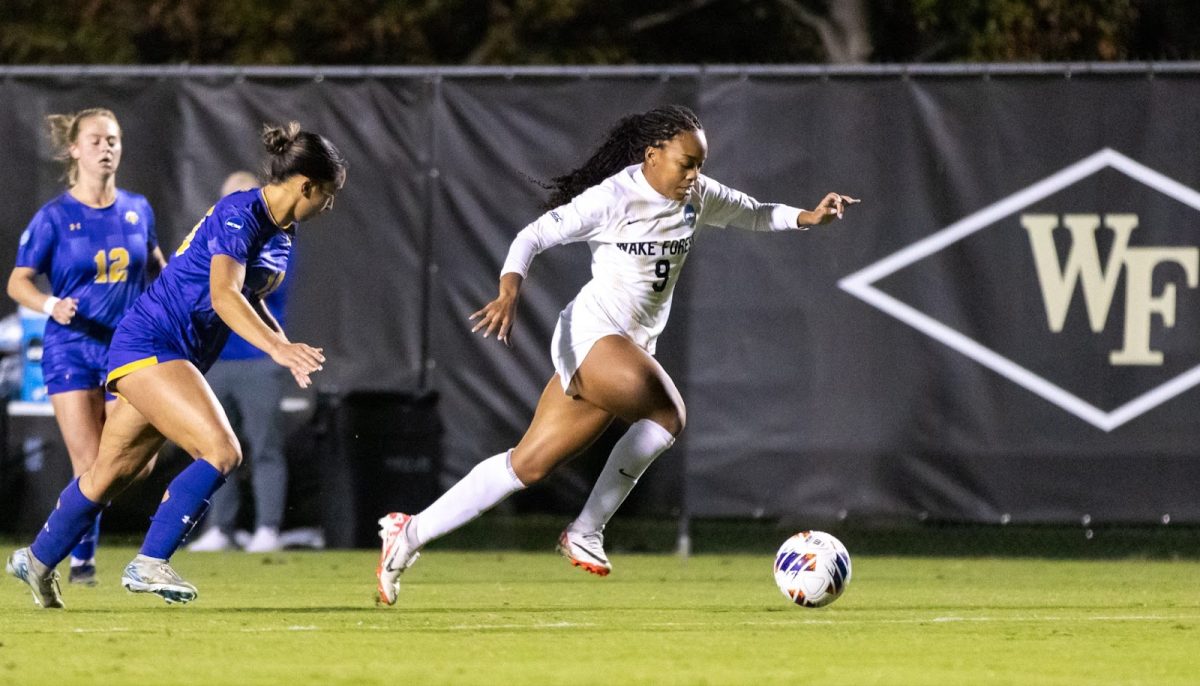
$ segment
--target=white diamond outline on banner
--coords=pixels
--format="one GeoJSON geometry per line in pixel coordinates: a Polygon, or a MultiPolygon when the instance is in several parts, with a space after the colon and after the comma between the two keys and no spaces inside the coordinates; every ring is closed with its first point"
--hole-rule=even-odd
{"type": "Polygon", "coordinates": [[[874,283],[980,230],[1105,168],[1110,167],[1200,212],[1200,193],[1108,147],[1093,154],[926,237],[840,280],[838,284],[841,289],[957,351],[1105,432],[1109,432],[1197,385],[1200,381],[1200,364],[1108,412],[1097,407],[974,340],[876,288],[874,283]]]}

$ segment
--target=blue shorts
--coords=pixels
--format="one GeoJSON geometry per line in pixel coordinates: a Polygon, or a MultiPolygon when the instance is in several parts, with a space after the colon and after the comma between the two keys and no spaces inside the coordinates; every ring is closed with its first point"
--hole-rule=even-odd
{"type": "Polygon", "coordinates": [[[178,347],[151,335],[133,333],[124,328],[119,327],[108,350],[107,373],[104,384],[107,391],[119,395],[116,390],[116,382],[121,378],[140,369],[173,360],[181,359],[190,360],[190,356],[178,347]]]}
{"type": "Polygon", "coordinates": [[[86,338],[63,343],[47,345],[44,349],[41,363],[48,394],[57,394],[72,391],[98,389],[104,388],[107,369],[108,344],[92,338],[86,338]]]}
{"type": "Polygon", "coordinates": [[[173,330],[165,317],[154,318],[141,314],[136,305],[128,311],[117,327],[109,347],[105,385],[108,391],[119,396],[116,387],[118,380],[140,369],[175,360],[188,360],[203,374],[209,370],[219,356],[228,336],[229,329],[225,328],[224,333],[213,340],[200,342],[187,342],[192,332],[184,330],[173,330]]]}

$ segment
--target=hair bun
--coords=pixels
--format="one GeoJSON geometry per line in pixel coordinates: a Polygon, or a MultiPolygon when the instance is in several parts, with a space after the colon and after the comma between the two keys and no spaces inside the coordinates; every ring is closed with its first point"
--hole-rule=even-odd
{"type": "Polygon", "coordinates": [[[278,126],[264,125],[262,136],[262,141],[267,151],[274,156],[281,155],[287,152],[294,144],[297,137],[301,130],[299,122],[291,121],[284,127],[278,126]]]}

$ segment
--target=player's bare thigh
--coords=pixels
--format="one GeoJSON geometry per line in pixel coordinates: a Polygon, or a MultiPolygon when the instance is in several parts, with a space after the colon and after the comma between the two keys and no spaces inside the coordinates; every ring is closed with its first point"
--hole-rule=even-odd
{"type": "Polygon", "coordinates": [[[135,371],[117,381],[117,390],[132,405],[161,433],[195,459],[204,459],[225,474],[232,472],[241,462],[241,449],[224,411],[199,370],[186,360],[173,360],[135,371]]]}
{"type": "Polygon", "coordinates": [[[527,485],[540,481],[557,465],[584,450],[600,436],[612,421],[611,414],[582,399],[569,396],[564,393],[557,373],[545,387],[537,405],[533,419],[525,434],[514,450],[511,461],[514,472],[520,481],[527,485]]]}
{"type": "Polygon", "coordinates": [[[147,473],[164,441],[162,434],[133,406],[124,401],[112,405],[105,423],[96,460],[90,470],[80,477],[80,488],[84,495],[96,502],[109,502],[129,486],[147,473]]]}
{"type": "Polygon", "coordinates": [[[101,388],[74,390],[50,395],[49,398],[72,465],[74,475],[79,476],[88,470],[94,462],[97,454],[105,415],[104,393],[101,388]]]}
{"type": "Polygon", "coordinates": [[[574,385],[583,399],[630,423],[643,419],[649,419],[661,425],[673,435],[678,435],[684,428],[686,421],[686,410],[681,396],[672,379],[655,359],[624,336],[612,335],[602,338],[594,344],[574,376],[574,385]]]}

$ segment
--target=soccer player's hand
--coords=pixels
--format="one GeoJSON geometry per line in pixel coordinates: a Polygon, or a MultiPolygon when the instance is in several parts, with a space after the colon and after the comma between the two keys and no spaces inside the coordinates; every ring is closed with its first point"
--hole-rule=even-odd
{"type": "Polygon", "coordinates": [[[71,297],[64,297],[55,304],[52,311],[51,316],[58,323],[64,325],[70,324],[78,309],[78,300],[71,297]]]}
{"type": "Polygon", "coordinates": [[[498,340],[511,348],[510,334],[514,322],[518,302],[521,279],[518,275],[509,273],[502,276],[499,296],[471,315],[469,319],[473,321],[478,320],[472,329],[472,333],[483,330],[483,338],[495,334],[498,340]]]}
{"type": "Polygon", "coordinates": [[[814,210],[801,213],[798,223],[800,225],[822,225],[831,221],[835,218],[841,219],[848,205],[857,204],[861,200],[842,194],[830,192],[823,198],[814,210]]]}
{"type": "Polygon", "coordinates": [[[481,309],[470,316],[470,320],[478,320],[472,329],[472,333],[483,330],[483,337],[486,338],[495,333],[497,340],[511,347],[510,333],[514,322],[518,296],[502,294],[497,298],[490,302],[481,309]]]}
{"type": "Polygon", "coordinates": [[[295,343],[287,342],[279,345],[271,354],[271,358],[278,364],[289,369],[300,388],[308,388],[311,384],[310,374],[322,370],[325,359],[322,348],[315,348],[303,343],[295,343]]]}
{"type": "Polygon", "coordinates": [[[506,288],[502,285],[499,295],[477,312],[469,316],[473,321],[478,319],[470,332],[484,330],[484,339],[496,332],[496,340],[512,348],[512,339],[508,337],[517,314],[517,301],[521,299],[521,290],[516,288],[506,288]]]}

